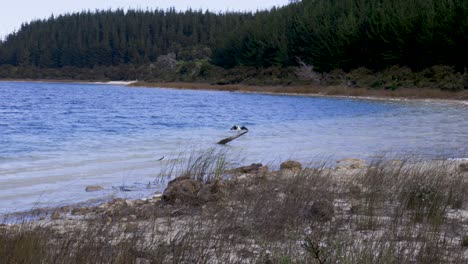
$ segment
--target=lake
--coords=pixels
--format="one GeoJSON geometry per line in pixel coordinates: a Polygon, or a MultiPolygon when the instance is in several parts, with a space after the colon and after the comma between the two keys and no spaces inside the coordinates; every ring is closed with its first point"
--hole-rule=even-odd
{"type": "Polygon", "coordinates": [[[276,164],[290,158],[305,162],[320,158],[335,159],[353,157],[367,159],[388,152],[398,155],[414,154],[424,159],[468,158],[468,106],[463,104],[417,101],[385,101],[253,94],[226,92],[137,88],[113,85],[0,82],[0,213],[20,211],[37,207],[66,205],[97,199],[109,199],[113,197],[139,198],[164,189],[164,183],[153,184],[151,189],[142,188],[129,192],[122,192],[117,186],[144,186],[157,178],[162,167],[183,152],[214,147],[224,149],[244,163],[260,162],[276,164]],[[226,146],[216,146],[216,142],[235,133],[229,130],[235,124],[248,126],[250,132],[226,146]],[[102,185],[106,190],[100,192],[86,193],[86,185],[102,185]],[[164,161],[157,161],[164,156],[164,161]]]}

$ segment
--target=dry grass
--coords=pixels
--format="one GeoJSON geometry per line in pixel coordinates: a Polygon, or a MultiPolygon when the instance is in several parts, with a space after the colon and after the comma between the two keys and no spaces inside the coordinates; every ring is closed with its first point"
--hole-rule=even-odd
{"type": "Polygon", "coordinates": [[[312,164],[305,169],[294,171],[287,170],[270,172],[260,171],[246,175],[224,175],[226,157],[214,151],[207,151],[189,158],[187,162],[167,172],[191,174],[194,179],[206,181],[208,175],[221,175],[224,179],[220,199],[202,204],[169,204],[163,201],[143,202],[130,205],[123,201],[113,203],[112,207],[95,210],[95,216],[88,220],[54,221],[41,225],[33,223],[0,228],[0,259],[5,263],[466,263],[466,234],[468,223],[464,217],[453,217],[453,212],[467,212],[467,175],[454,169],[451,163],[425,163],[408,159],[402,162],[391,162],[384,159],[374,162],[364,169],[336,170],[327,168],[324,164],[312,164]]]}
{"type": "Polygon", "coordinates": [[[466,90],[467,75],[456,72],[452,67],[439,65],[417,72],[405,67],[394,66],[379,72],[374,72],[365,68],[354,69],[348,73],[338,70],[327,73],[319,73],[313,72],[312,67],[304,64],[300,67],[281,69],[274,68],[262,69],[243,67],[230,70],[220,75],[221,81],[208,82],[202,79],[200,83],[195,79],[190,82],[138,82],[132,86],[159,87],[202,90],[212,90],[246,92],[282,94],[290,94],[324,96],[350,96],[361,97],[415,99],[439,99],[468,100],[468,90],[466,90]],[[304,75],[309,76],[304,79],[304,75]]]}
{"type": "Polygon", "coordinates": [[[429,88],[400,88],[396,90],[375,89],[350,87],[342,85],[321,86],[313,85],[268,86],[262,86],[238,84],[221,85],[206,83],[189,83],[175,82],[159,83],[137,82],[130,86],[168,88],[182,89],[205,90],[227,91],[234,92],[268,93],[279,94],[304,95],[329,96],[342,96],[365,97],[401,99],[440,99],[463,100],[468,100],[468,90],[452,91],[429,88]]]}

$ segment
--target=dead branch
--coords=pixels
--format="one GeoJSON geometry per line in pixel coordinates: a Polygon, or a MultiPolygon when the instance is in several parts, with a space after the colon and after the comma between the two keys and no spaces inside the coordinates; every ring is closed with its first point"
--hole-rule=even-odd
{"type": "Polygon", "coordinates": [[[217,144],[221,144],[223,145],[228,143],[238,138],[247,133],[248,133],[248,129],[247,131],[241,133],[224,139],[218,142],[217,144]]]}
{"type": "Polygon", "coordinates": [[[298,61],[299,66],[296,71],[296,74],[300,79],[305,80],[310,80],[316,84],[320,84],[322,75],[314,70],[314,66],[313,65],[309,65],[307,64],[299,58],[297,58],[297,63],[298,61]]]}

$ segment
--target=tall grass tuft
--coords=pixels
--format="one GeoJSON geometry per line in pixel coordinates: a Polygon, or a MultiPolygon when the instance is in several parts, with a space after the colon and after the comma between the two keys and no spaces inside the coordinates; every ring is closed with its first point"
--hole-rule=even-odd
{"type": "Polygon", "coordinates": [[[228,154],[225,150],[213,148],[210,148],[206,150],[191,150],[188,155],[181,154],[166,165],[160,172],[160,176],[169,177],[188,176],[193,179],[206,182],[207,181],[220,180],[224,172],[231,164],[228,158],[228,154]]]}

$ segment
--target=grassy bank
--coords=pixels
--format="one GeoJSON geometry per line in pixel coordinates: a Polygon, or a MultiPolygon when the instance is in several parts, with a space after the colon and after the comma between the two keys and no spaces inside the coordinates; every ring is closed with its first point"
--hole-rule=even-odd
{"type": "Polygon", "coordinates": [[[422,162],[412,159],[403,160],[383,159],[368,164],[356,159],[341,160],[336,166],[329,162],[314,163],[304,166],[296,162],[283,163],[280,170],[271,170],[259,164],[232,169],[225,154],[212,151],[208,151],[192,157],[184,164],[172,164],[165,170],[166,176],[182,176],[171,182],[162,197],[135,201],[116,200],[104,205],[77,210],[74,216],[62,213],[53,216],[54,220],[0,227],[0,258],[7,263],[392,263],[466,263],[468,250],[468,191],[468,169],[452,162],[422,162]]]}
{"type": "MultiPolygon", "coordinates": [[[[153,82],[137,81],[127,85],[133,87],[166,88],[200,90],[222,91],[235,92],[258,93],[288,95],[320,96],[335,97],[350,97],[380,99],[395,99],[399,100],[412,99],[431,99],[454,100],[468,100],[468,90],[451,91],[429,88],[401,88],[397,90],[362,88],[350,87],[343,85],[333,85],[325,86],[309,84],[279,85],[264,85],[242,84],[220,84],[204,82],[153,82]]],[[[107,80],[85,80],[59,79],[0,79],[0,82],[33,82],[56,83],[103,84],[117,84],[107,80]]]]}
{"type": "Polygon", "coordinates": [[[467,73],[456,72],[453,67],[445,66],[435,66],[414,73],[410,68],[395,66],[377,72],[362,68],[355,69],[348,72],[337,70],[326,73],[316,73],[311,66],[304,64],[297,67],[272,67],[268,68],[240,67],[229,69],[225,69],[217,67],[204,60],[198,61],[174,61],[174,67],[169,68],[163,65],[156,67],[152,65],[124,65],[108,67],[101,66],[90,69],[66,67],[54,69],[47,69],[27,67],[0,66],[0,80],[10,80],[62,82],[72,82],[85,83],[133,80],[139,80],[134,86],[180,88],[193,89],[290,94],[297,94],[335,96],[352,96],[382,98],[439,99],[468,100],[468,77],[467,73]]]}

